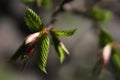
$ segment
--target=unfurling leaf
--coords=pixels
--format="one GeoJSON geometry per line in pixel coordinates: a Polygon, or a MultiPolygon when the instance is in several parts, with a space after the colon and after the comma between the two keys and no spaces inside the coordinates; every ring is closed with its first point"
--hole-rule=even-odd
{"type": "Polygon", "coordinates": [[[64,51],[68,53],[69,55],[69,53],[67,49],[64,45],[57,37],[58,36],[56,36],[51,32],[53,42],[54,46],[55,49],[60,59],[61,64],[63,62],[65,58],[64,51]]]}
{"type": "Polygon", "coordinates": [[[65,46],[61,41],[59,44],[64,51],[68,54],[70,54],[66,47],[65,46]]]}
{"type": "Polygon", "coordinates": [[[74,34],[76,30],[77,29],[69,30],[63,30],[51,29],[51,33],[52,31],[54,35],[55,34],[57,36],[70,36],[74,34]]]}
{"type": "Polygon", "coordinates": [[[42,36],[41,34],[40,40],[39,38],[37,47],[38,59],[38,65],[41,70],[46,73],[47,73],[46,69],[45,69],[47,62],[48,55],[49,47],[49,42],[50,42],[49,38],[47,34],[43,34],[42,36]]]}
{"type": "Polygon", "coordinates": [[[43,29],[43,25],[41,24],[43,24],[40,18],[32,9],[28,8],[27,8],[25,12],[25,17],[24,15],[25,21],[29,29],[34,32],[37,32],[43,29]]]}
{"type": "Polygon", "coordinates": [[[63,49],[62,50],[61,46],[57,45],[55,46],[56,52],[57,52],[60,59],[61,64],[64,60],[65,58],[65,57],[63,49]]]}
{"type": "Polygon", "coordinates": [[[23,55],[26,50],[29,46],[30,45],[25,44],[25,41],[19,48],[16,52],[11,58],[10,60],[13,61],[20,57],[22,55],[23,55]]]}
{"type": "Polygon", "coordinates": [[[113,42],[114,41],[113,37],[104,29],[102,28],[100,29],[99,40],[99,44],[101,48],[102,48],[109,43],[113,42]]]}
{"type": "Polygon", "coordinates": [[[60,59],[61,64],[64,60],[65,58],[64,52],[61,46],[59,45],[60,41],[57,37],[52,37],[53,42],[54,46],[55,49],[60,59]]]}

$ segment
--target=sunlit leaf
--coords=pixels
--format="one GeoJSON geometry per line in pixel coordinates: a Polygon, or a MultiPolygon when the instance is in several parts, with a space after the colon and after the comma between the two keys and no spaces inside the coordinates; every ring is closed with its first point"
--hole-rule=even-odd
{"type": "Polygon", "coordinates": [[[99,44],[101,48],[102,46],[102,49],[105,45],[114,41],[113,37],[110,35],[112,34],[110,34],[103,28],[100,29],[99,40],[99,44]]]}
{"type": "Polygon", "coordinates": [[[50,42],[49,38],[47,34],[43,34],[38,41],[37,49],[38,57],[38,63],[39,67],[43,72],[47,73],[47,72],[45,68],[47,63],[48,54],[49,48],[49,42],[50,42]]]}
{"type": "Polygon", "coordinates": [[[24,54],[24,53],[28,47],[29,46],[25,44],[25,41],[19,48],[16,52],[11,58],[10,60],[13,61],[20,57],[20,56],[24,54]]]}
{"type": "Polygon", "coordinates": [[[65,58],[65,57],[63,49],[62,50],[61,46],[57,45],[56,47],[55,45],[56,52],[57,52],[60,59],[61,64],[64,60],[65,58]]]}
{"type": "Polygon", "coordinates": [[[74,34],[76,30],[77,29],[69,30],[63,30],[51,29],[52,32],[57,36],[70,36],[74,34]]]}
{"type": "Polygon", "coordinates": [[[25,21],[29,29],[34,32],[37,32],[43,29],[43,27],[42,22],[40,18],[32,9],[28,8],[26,8],[25,14],[24,19],[25,17],[25,21]]]}

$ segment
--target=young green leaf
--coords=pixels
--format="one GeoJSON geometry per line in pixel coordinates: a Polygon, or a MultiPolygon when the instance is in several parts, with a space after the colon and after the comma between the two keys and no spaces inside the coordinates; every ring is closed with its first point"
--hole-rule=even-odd
{"type": "Polygon", "coordinates": [[[46,73],[47,73],[46,69],[45,69],[47,62],[48,55],[49,47],[49,42],[50,42],[49,38],[47,34],[43,34],[42,36],[41,34],[40,40],[39,38],[37,47],[38,57],[38,65],[41,70],[46,73]]]}
{"type": "Polygon", "coordinates": [[[28,8],[27,8],[25,12],[25,17],[24,15],[25,21],[29,29],[34,32],[37,32],[43,29],[43,27],[42,22],[40,18],[32,9],[28,8]]]}
{"type": "Polygon", "coordinates": [[[29,46],[25,44],[25,41],[19,48],[16,52],[11,58],[10,60],[13,61],[20,57],[20,56],[24,54],[24,53],[28,47],[29,46]]]}
{"type": "Polygon", "coordinates": [[[51,29],[51,32],[57,36],[70,36],[74,34],[76,30],[77,29],[69,30],[63,30],[51,29]]]}
{"type": "Polygon", "coordinates": [[[66,47],[64,48],[63,43],[57,38],[57,36],[56,36],[51,32],[52,40],[53,40],[54,47],[60,59],[61,64],[64,61],[65,58],[64,52],[66,50],[66,52],[68,52],[69,53],[68,50],[66,49],[66,47]],[[62,43],[62,44],[61,43],[62,43]],[[64,48],[64,49],[63,48],[64,48]]]}
{"type": "Polygon", "coordinates": [[[55,46],[56,53],[57,52],[60,59],[61,64],[64,60],[65,58],[64,52],[61,46],[57,45],[53,45],[55,46]]]}
{"type": "Polygon", "coordinates": [[[103,28],[100,29],[99,40],[99,44],[101,48],[102,46],[102,49],[105,45],[114,41],[113,37],[103,28]]]}

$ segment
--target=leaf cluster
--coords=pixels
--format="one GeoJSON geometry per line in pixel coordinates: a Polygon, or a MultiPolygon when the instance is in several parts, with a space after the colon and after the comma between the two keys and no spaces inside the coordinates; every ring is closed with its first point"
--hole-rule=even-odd
{"type": "Polygon", "coordinates": [[[61,64],[63,62],[65,58],[64,53],[65,52],[69,54],[69,52],[63,43],[64,42],[61,42],[57,36],[69,36],[73,35],[76,30],[77,29],[69,30],[58,30],[54,28],[52,28],[48,30],[40,18],[32,9],[28,8],[26,8],[25,15],[24,19],[25,19],[26,24],[28,27],[33,33],[27,37],[24,41],[24,42],[17,51],[11,58],[12,61],[17,59],[21,56],[22,57],[21,60],[23,61],[24,65],[27,63],[34,54],[35,50],[37,50],[36,53],[36,54],[38,57],[38,65],[41,70],[45,73],[47,73],[46,68],[47,60],[48,56],[51,37],[49,36],[52,36],[52,40],[54,44],[55,49],[60,59],[61,64]],[[47,34],[51,33],[50,34],[50,35],[47,34]]]}

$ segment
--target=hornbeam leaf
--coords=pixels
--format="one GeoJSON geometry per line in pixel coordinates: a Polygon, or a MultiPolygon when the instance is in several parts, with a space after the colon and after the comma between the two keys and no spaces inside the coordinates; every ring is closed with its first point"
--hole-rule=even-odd
{"type": "Polygon", "coordinates": [[[51,33],[54,46],[55,49],[59,57],[61,63],[64,61],[65,57],[63,49],[61,45],[60,46],[60,41],[55,35],[51,33]]]}
{"type": "Polygon", "coordinates": [[[99,40],[99,44],[101,48],[102,46],[102,48],[109,43],[110,43],[114,41],[113,37],[104,29],[102,28],[100,29],[99,40]]]}
{"type": "Polygon", "coordinates": [[[47,34],[43,34],[38,41],[37,49],[38,55],[38,65],[41,70],[46,73],[47,73],[47,72],[45,68],[47,63],[48,54],[49,48],[49,42],[50,42],[49,38],[47,34]]]}
{"type": "Polygon", "coordinates": [[[16,52],[11,58],[10,60],[12,61],[15,60],[24,54],[24,53],[28,47],[30,45],[25,44],[25,41],[19,48],[16,52]]]}
{"type": "Polygon", "coordinates": [[[77,29],[69,30],[63,30],[51,29],[51,33],[52,32],[57,36],[70,36],[74,34],[76,30],[77,29]]]}
{"type": "Polygon", "coordinates": [[[27,8],[25,12],[25,17],[24,15],[25,21],[29,29],[34,32],[37,32],[43,29],[42,22],[40,18],[32,9],[28,8],[27,8]]]}
{"type": "Polygon", "coordinates": [[[65,58],[64,52],[61,46],[57,45],[55,46],[56,52],[57,52],[60,59],[61,64],[64,60],[65,58]]]}
{"type": "Polygon", "coordinates": [[[54,47],[59,57],[61,63],[64,61],[65,57],[63,49],[58,43],[55,42],[58,42],[54,40],[53,44],[54,42],[54,47]]]}

